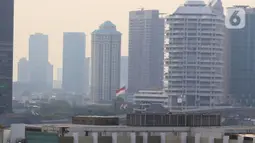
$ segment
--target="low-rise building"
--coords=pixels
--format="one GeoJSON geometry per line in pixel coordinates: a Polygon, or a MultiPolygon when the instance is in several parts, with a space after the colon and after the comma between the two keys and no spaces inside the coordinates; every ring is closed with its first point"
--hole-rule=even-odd
{"type": "Polygon", "coordinates": [[[164,95],[162,90],[140,90],[140,91],[134,94],[133,97],[133,103],[136,104],[159,104],[166,105],[168,100],[168,97],[165,95],[164,95]]]}

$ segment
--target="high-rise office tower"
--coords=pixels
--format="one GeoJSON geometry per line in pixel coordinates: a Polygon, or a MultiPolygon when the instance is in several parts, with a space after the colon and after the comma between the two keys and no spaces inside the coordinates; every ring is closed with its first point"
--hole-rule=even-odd
{"type": "Polygon", "coordinates": [[[61,68],[57,68],[57,79],[58,81],[62,81],[62,77],[63,69],[61,68]]]}
{"type": "Polygon", "coordinates": [[[47,69],[47,85],[49,89],[52,89],[53,87],[53,69],[54,71],[53,66],[50,62],[48,62],[47,69]]]}
{"type": "Polygon", "coordinates": [[[18,82],[23,83],[29,83],[29,74],[30,76],[29,67],[29,63],[27,59],[25,58],[21,58],[18,63],[18,82]]]}
{"type": "Polygon", "coordinates": [[[84,81],[85,59],[84,61],[85,55],[85,43],[86,37],[85,33],[79,32],[66,32],[64,33],[63,50],[63,72],[62,85],[62,89],[68,92],[74,92],[79,94],[85,92],[84,89],[85,84],[84,81]]]}
{"type": "Polygon", "coordinates": [[[38,91],[42,91],[47,89],[47,76],[48,58],[48,35],[45,35],[40,33],[36,33],[36,34],[30,36],[29,41],[29,57],[30,75],[30,83],[32,87],[33,90],[38,91]]]}
{"type": "Polygon", "coordinates": [[[229,56],[228,69],[229,67],[228,76],[228,80],[229,94],[232,98],[236,99],[236,102],[240,102],[245,105],[254,105],[255,103],[255,47],[255,39],[254,41],[255,33],[255,8],[251,8],[246,6],[234,6],[237,7],[241,7],[245,9],[246,13],[246,23],[244,28],[240,29],[228,29],[228,50],[229,56]]]}
{"type": "Polygon", "coordinates": [[[121,34],[120,32],[116,30],[116,26],[111,22],[107,21],[100,25],[99,29],[94,31],[92,34],[92,46],[91,63],[92,68],[91,73],[91,94],[93,101],[97,103],[108,102],[108,103],[115,99],[116,94],[116,90],[119,89],[120,85],[120,71],[121,49],[121,34]]]}
{"type": "Polygon", "coordinates": [[[122,56],[121,59],[121,70],[120,79],[121,77],[120,83],[120,87],[127,86],[128,86],[128,56],[122,56]]]}
{"type": "Polygon", "coordinates": [[[84,90],[86,94],[89,93],[89,86],[90,72],[90,57],[86,57],[85,60],[85,68],[84,75],[85,73],[84,78],[84,90]]]}
{"type": "Polygon", "coordinates": [[[13,40],[14,12],[14,0],[1,0],[0,3],[0,16],[1,20],[0,33],[0,55],[1,53],[0,60],[0,114],[4,112],[11,112],[12,108],[12,83],[13,63],[13,40]]]}
{"type": "Polygon", "coordinates": [[[216,6],[217,2],[212,5],[207,5],[202,1],[196,1],[188,0],[184,5],[177,8],[177,10],[166,18],[165,36],[164,71],[164,93],[170,97],[169,99],[170,106],[176,106],[184,100],[186,105],[195,107],[204,106],[213,106],[219,103],[220,97],[222,97],[224,93],[224,52],[223,54],[224,46],[224,14],[216,10],[220,6],[216,6]],[[179,96],[179,100],[177,100],[179,96]]]}
{"type": "Polygon", "coordinates": [[[62,68],[57,68],[56,75],[57,75],[57,79],[53,81],[53,88],[60,89],[62,88],[62,68]]]}
{"type": "Polygon", "coordinates": [[[162,89],[163,71],[163,56],[164,34],[164,19],[160,18],[160,14],[158,10],[143,10],[143,9],[139,11],[131,11],[129,14],[129,45],[128,78],[128,92],[131,93],[137,92],[138,90],[145,89],[162,89]]]}

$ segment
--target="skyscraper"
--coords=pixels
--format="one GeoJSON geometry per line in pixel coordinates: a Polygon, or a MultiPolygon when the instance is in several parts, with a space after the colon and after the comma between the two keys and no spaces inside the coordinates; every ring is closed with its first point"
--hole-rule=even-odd
{"type": "Polygon", "coordinates": [[[54,80],[53,84],[53,88],[62,89],[62,68],[57,68],[57,74],[56,72],[57,76],[57,78],[58,79],[54,80]]]}
{"type": "Polygon", "coordinates": [[[120,83],[120,87],[127,86],[128,84],[128,56],[122,56],[121,59],[121,70],[120,79],[121,77],[120,83]]]}
{"type": "Polygon", "coordinates": [[[85,91],[84,89],[85,93],[89,93],[89,86],[90,72],[90,57],[86,57],[85,60],[85,68],[84,75],[85,73],[84,78],[84,87],[85,91]]]}
{"type": "Polygon", "coordinates": [[[62,72],[63,74],[63,69],[61,68],[57,68],[57,79],[58,81],[62,81],[62,74],[63,76],[62,72]]]}
{"type": "Polygon", "coordinates": [[[33,90],[38,91],[42,91],[47,89],[47,76],[48,58],[48,35],[45,35],[41,33],[37,33],[35,34],[30,36],[29,41],[29,57],[30,75],[30,82],[33,90]]]}
{"type": "Polygon", "coordinates": [[[47,87],[50,89],[54,88],[53,87],[53,65],[49,62],[48,61],[47,70],[47,87]]]}
{"type": "Polygon", "coordinates": [[[0,54],[1,52],[0,61],[0,110],[0,114],[4,112],[11,112],[12,110],[12,83],[13,63],[13,31],[14,21],[13,23],[14,17],[14,0],[1,0],[0,3],[0,16],[1,20],[0,33],[0,54]]]}
{"type": "Polygon", "coordinates": [[[228,69],[229,67],[228,75],[229,93],[237,102],[241,102],[241,104],[248,105],[254,105],[255,103],[255,47],[255,39],[254,41],[255,33],[255,8],[251,8],[246,6],[235,6],[237,7],[241,7],[245,9],[246,13],[246,23],[244,28],[240,29],[228,29],[228,50],[229,56],[228,69]]]}
{"type": "Polygon", "coordinates": [[[84,61],[85,55],[85,43],[86,37],[85,33],[77,32],[66,32],[64,33],[63,54],[63,74],[62,85],[62,89],[68,92],[83,93],[84,93],[84,88],[85,84],[84,81],[85,63],[85,59],[84,61]]]}
{"type": "Polygon", "coordinates": [[[29,63],[27,59],[25,58],[21,58],[18,63],[18,82],[25,83],[29,83],[29,74],[30,76],[29,67],[29,63]]]}
{"type": "Polygon", "coordinates": [[[121,34],[120,32],[116,30],[116,26],[111,22],[107,21],[100,25],[99,29],[92,32],[92,47],[91,62],[92,66],[91,75],[91,94],[93,101],[97,103],[108,102],[108,103],[115,99],[116,94],[116,90],[119,89],[120,85],[120,71],[121,49],[121,34]]]}
{"type": "Polygon", "coordinates": [[[219,103],[220,97],[222,97],[224,93],[224,43],[224,14],[218,11],[219,6],[217,2],[211,5],[207,5],[202,1],[197,1],[187,0],[183,6],[178,7],[176,11],[173,14],[166,18],[165,42],[164,67],[164,93],[169,96],[170,105],[177,106],[179,102],[185,100],[185,105],[194,107],[205,106],[213,106],[219,103]],[[177,100],[179,98],[183,100],[177,100]]]}
{"type": "Polygon", "coordinates": [[[164,33],[164,19],[160,18],[160,14],[158,10],[143,10],[143,9],[139,11],[131,11],[129,14],[129,45],[128,78],[128,92],[131,93],[137,92],[138,90],[145,89],[162,89],[163,71],[163,55],[164,33]]]}

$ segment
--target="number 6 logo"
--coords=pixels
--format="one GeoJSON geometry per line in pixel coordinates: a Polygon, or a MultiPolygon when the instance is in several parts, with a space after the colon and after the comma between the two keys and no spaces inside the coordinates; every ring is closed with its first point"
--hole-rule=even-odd
{"type": "Polygon", "coordinates": [[[245,27],[245,10],[242,8],[228,8],[227,10],[227,14],[225,20],[225,24],[228,29],[241,29],[245,27]]]}

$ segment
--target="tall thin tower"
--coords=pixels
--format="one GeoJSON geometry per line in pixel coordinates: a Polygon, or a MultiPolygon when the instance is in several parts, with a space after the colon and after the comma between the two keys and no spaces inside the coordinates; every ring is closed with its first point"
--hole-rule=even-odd
{"type": "Polygon", "coordinates": [[[98,30],[93,31],[92,36],[92,42],[91,69],[92,67],[91,74],[91,94],[92,98],[95,103],[111,103],[112,100],[115,99],[116,95],[116,90],[119,89],[120,85],[120,73],[121,51],[121,34],[120,32],[116,30],[116,26],[111,22],[107,21],[100,25],[100,26],[98,30]]]}
{"type": "Polygon", "coordinates": [[[85,92],[84,90],[85,82],[84,84],[85,76],[84,78],[85,72],[85,59],[84,61],[85,55],[85,47],[86,37],[85,33],[79,32],[66,32],[64,33],[63,56],[63,70],[62,89],[63,89],[68,92],[74,92],[79,94],[85,92]]]}
{"type": "Polygon", "coordinates": [[[30,81],[32,88],[32,90],[37,91],[43,91],[47,89],[48,89],[47,81],[47,77],[48,59],[48,35],[47,35],[40,33],[36,33],[32,35],[30,35],[29,42],[29,58],[30,76],[30,81]]]}
{"type": "Polygon", "coordinates": [[[128,93],[134,93],[139,90],[146,89],[162,89],[163,71],[163,55],[164,33],[164,19],[160,18],[160,14],[158,10],[146,10],[142,9],[138,11],[131,11],[129,14],[129,49],[128,72],[128,93]]]}
{"type": "Polygon", "coordinates": [[[0,16],[1,20],[0,33],[0,55],[1,53],[0,60],[0,114],[6,112],[11,112],[12,110],[12,83],[13,63],[13,36],[14,16],[14,0],[0,0],[0,16]]]}

